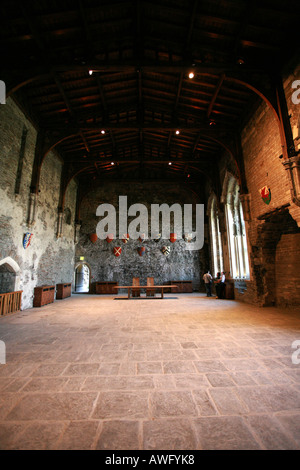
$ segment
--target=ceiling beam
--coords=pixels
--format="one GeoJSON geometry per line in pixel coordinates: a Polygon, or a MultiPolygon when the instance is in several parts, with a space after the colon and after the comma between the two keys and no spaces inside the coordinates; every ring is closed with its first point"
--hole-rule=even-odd
{"type": "Polygon", "coordinates": [[[218,95],[220,91],[225,78],[225,74],[223,74],[221,75],[215,90],[209,105],[207,112],[207,118],[209,119],[211,114],[218,95]]]}

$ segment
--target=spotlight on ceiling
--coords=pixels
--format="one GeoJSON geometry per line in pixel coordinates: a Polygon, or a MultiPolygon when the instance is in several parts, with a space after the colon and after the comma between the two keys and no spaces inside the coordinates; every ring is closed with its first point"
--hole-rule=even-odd
{"type": "Polygon", "coordinates": [[[189,79],[193,79],[195,75],[194,76],[194,72],[190,72],[188,75],[189,79]]]}
{"type": "Polygon", "coordinates": [[[105,130],[103,128],[101,131],[101,134],[105,134],[105,130]]]}
{"type": "Polygon", "coordinates": [[[114,165],[116,163],[112,162],[111,161],[111,165],[114,165]]]}
{"type": "Polygon", "coordinates": [[[179,135],[180,133],[181,132],[177,129],[175,132],[176,135],[179,135]]]}
{"type": "Polygon", "coordinates": [[[169,162],[168,165],[172,165],[172,162],[169,162]]]}
{"type": "Polygon", "coordinates": [[[89,70],[89,75],[92,75],[93,74],[93,70],[89,70]]]}

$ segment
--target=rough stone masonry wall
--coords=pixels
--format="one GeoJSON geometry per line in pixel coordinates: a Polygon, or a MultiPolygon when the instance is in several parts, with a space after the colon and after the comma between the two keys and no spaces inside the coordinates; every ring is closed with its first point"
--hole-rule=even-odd
{"type": "MultiPolygon", "coordinates": [[[[283,238],[286,226],[291,224],[293,212],[286,210],[285,219],[273,217],[268,220],[259,220],[258,218],[291,202],[291,187],[287,172],[282,165],[282,151],[278,125],[272,112],[263,102],[248,122],[241,135],[246,177],[248,189],[251,199],[251,221],[247,224],[247,233],[250,250],[249,256],[250,260],[251,280],[247,282],[247,289],[241,293],[235,288],[235,298],[260,305],[284,304],[288,305],[294,303],[294,299],[298,298],[297,292],[299,280],[299,270],[291,268],[288,281],[289,289],[285,290],[286,302],[283,301],[282,294],[276,295],[278,279],[276,279],[276,249],[279,239],[281,254],[283,249],[284,239],[291,247],[295,240],[287,242],[287,238],[283,238]],[[268,206],[262,200],[259,190],[265,186],[271,189],[271,201],[268,206]]],[[[293,90],[291,86],[298,74],[295,70],[284,82],[286,96],[291,122],[295,138],[297,133],[297,123],[299,123],[299,106],[292,103],[291,97],[293,90]]],[[[294,230],[296,233],[300,220],[294,219],[294,230]]]]}
{"type": "MultiPolygon", "coordinates": [[[[186,242],[182,239],[172,243],[168,240],[161,239],[158,243],[150,239],[142,243],[137,240],[130,240],[125,245],[121,239],[114,240],[110,243],[99,239],[93,244],[88,236],[96,231],[96,227],[101,218],[96,216],[96,210],[99,204],[106,202],[112,204],[117,210],[119,202],[119,195],[128,196],[128,207],[135,203],[145,204],[148,208],[150,225],[150,205],[166,203],[170,205],[174,203],[187,204],[196,203],[191,193],[174,185],[156,185],[144,184],[128,185],[106,184],[101,188],[88,194],[83,201],[80,212],[82,223],[79,243],[76,250],[77,259],[83,255],[91,269],[92,281],[117,281],[121,285],[131,285],[133,277],[140,277],[140,283],[145,284],[148,276],[153,277],[155,284],[165,283],[171,280],[192,280],[194,289],[198,291],[206,263],[204,250],[192,251],[185,250],[186,242]],[[171,254],[167,257],[162,254],[161,249],[165,245],[169,245],[171,249],[171,254]],[[113,249],[116,245],[122,247],[122,253],[120,257],[114,256],[113,249]],[[137,248],[145,245],[146,250],[144,256],[139,256],[137,248]]],[[[136,217],[128,218],[128,223],[136,217]]]]}
{"type": "MultiPolygon", "coordinates": [[[[33,125],[26,118],[12,99],[8,99],[6,104],[0,107],[0,194],[1,204],[0,227],[0,261],[9,257],[17,263],[20,269],[18,289],[23,290],[22,309],[32,307],[34,287],[43,284],[53,284],[61,282],[69,282],[73,279],[74,256],[74,231],[67,228],[65,236],[56,240],[57,212],[61,171],[63,166],[57,156],[52,151],[47,155],[42,167],[40,182],[40,191],[37,202],[36,217],[36,224],[31,228],[27,227],[28,206],[30,190],[32,167],[34,158],[37,133],[33,125]],[[22,134],[24,126],[28,129],[24,157],[24,161],[19,195],[15,196],[15,188],[22,134]],[[31,243],[27,249],[23,248],[23,236],[28,231],[34,234],[31,243]]],[[[76,202],[75,182],[68,189],[67,200],[73,215],[72,226],[74,228],[75,200],[76,202]]]]}

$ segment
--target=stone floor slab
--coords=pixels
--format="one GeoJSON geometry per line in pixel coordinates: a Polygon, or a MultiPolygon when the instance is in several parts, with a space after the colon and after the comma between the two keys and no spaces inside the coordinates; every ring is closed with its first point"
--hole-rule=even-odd
{"type": "Polygon", "coordinates": [[[113,296],[79,295],[42,307],[0,318],[0,339],[5,341],[7,349],[7,365],[0,365],[0,449],[109,449],[113,450],[158,449],[170,450],[181,449],[300,449],[300,365],[292,363],[292,343],[300,335],[300,309],[260,308],[231,300],[215,301],[200,293],[173,296],[166,293],[166,299],[151,302],[145,300],[116,302],[113,296]]]}

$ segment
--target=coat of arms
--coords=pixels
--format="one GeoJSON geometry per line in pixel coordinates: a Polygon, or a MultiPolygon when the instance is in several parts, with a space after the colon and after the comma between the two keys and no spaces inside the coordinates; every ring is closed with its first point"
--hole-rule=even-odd
{"type": "Polygon", "coordinates": [[[117,246],[113,248],[114,255],[117,257],[119,257],[121,255],[122,249],[122,248],[117,246]]]}
{"type": "Polygon", "coordinates": [[[170,246],[163,246],[161,252],[162,250],[162,253],[166,256],[168,256],[170,253],[170,246]]]}
{"type": "Polygon", "coordinates": [[[139,247],[137,250],[140,256],[144,256],[145,252],[145,247],[143,246],[144,247],[139,247]]]}
{"type": "Polygon", "coordinates": [[[145,234],[143,233],[144,234],[140,234],[139,239],[140,242],[144,242],[146,238],[145,234]]]}
{"type": "Polygon", "coordinates": [[[263,188],[259,190],[259,192],[261,196],[263,201],[268,205],[270,203],[271,199],[271,190],[266,186],[263,187],[263,188]]]}
{"type": "Polygon", "coordinates": [[[24,249],[28,248],[28,247],[30,244],[33,234],[28,232],[27,231],[24,235],[23,241],[23,245],[24,249]]]}
{"type": "Polygon", "coordinates": [[[177,239],[177,234],[175,233],[170,233],[170,240],[173,244],[177,239]]]}
{"type": "Polygon", "coordinates": [[[185,232],[184,237],[185,242],[191,242],[191,241],[193,237],[192,233],[186,233],[185,232]]]}
{"type": "Polygon", "coordinates": [[[108,243],[112,242],[113,238],[114,240],[114,235],[112,234],[108,234],[106,238],[106,240],[108,243]]]}
{"type": "Polygon", "coordinates": [[[90,239],[92,243],[95,243],[97,241],[98,237],[96,233],[92,233],[91,235],[90,233],[90,239]]]}
{"type": "Polygon", "coordinates": [[[122,239],[122,241],[126,244],[129,240],[129,234],[123,234],[122,239]]]}

